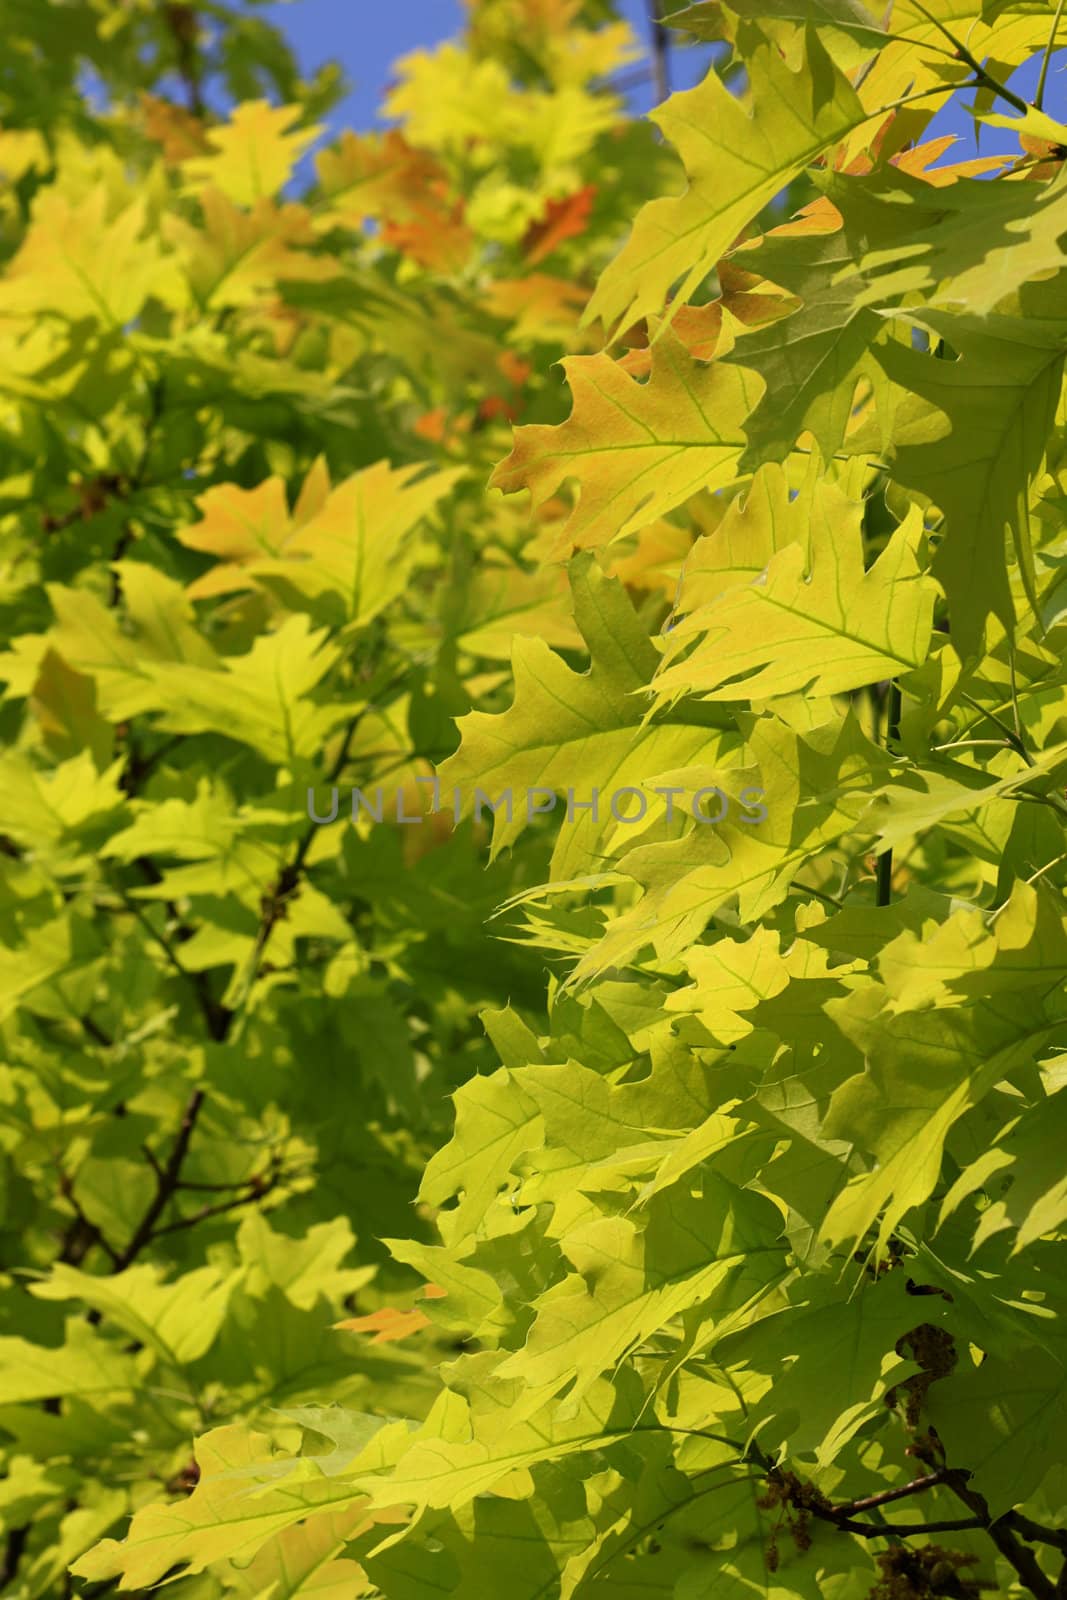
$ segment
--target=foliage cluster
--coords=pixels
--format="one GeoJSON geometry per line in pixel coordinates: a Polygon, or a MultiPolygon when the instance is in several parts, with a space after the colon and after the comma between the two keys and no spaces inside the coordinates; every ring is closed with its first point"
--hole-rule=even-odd
{"type": "Polygon", "coordinates": [[[464,39],[400,64],[386,133],[322,138],[337,74],[306,82],[255,7],[128,0],[6,0],[9,53],[0,72],[0,683],[0,1463],[0,1568],[12,1600],[170,1589],[176,1600],[402,1600],[508,1594],[515,1600],[878,1600],[1067,1593],[1065,1026],[1067,742],[1066,128],[1041,108],[1060,14],[1041,0],[897,0],[882,20],[853,0],[701,0],[670,22],[717,51],[707,79],[635,123],[611,83],[638,51],[606,0],[472,0],[464,39]],[[444,790],[632,790],[640,812],[450,819],[433,812],[433,776],[444,790]],[[1015,128],[1022,154],[961,161],[923,130],[947,96],[966,90],[977,122],[1015,128]],[[424,823],[310,822],[307,796],[381,785],[424,823]],[[701,824],[698,795],[763,790],[766,819],[701,824]],[[1032,56],[1044,59],[1034,106],[1007,81],[1032,56]]]}

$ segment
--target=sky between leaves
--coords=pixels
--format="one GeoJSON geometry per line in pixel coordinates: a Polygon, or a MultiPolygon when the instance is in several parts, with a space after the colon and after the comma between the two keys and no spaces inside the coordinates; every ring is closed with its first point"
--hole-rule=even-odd
{"type": "MultiPolygon", "coordinates": [[[[368,128],[381,120],[378,114],[393,62],[413,49],[428,48],[456,35],[463,23],[462,0],[395,0],[389,5],[372,0],[279,0],[256,9],[288,34],[305,70],[311,70],[330,58],[340,60],[350,85],[350,93],[333,114],[337,127],[368,128]]],[[[672,88],[686,88],[700,80],[706,70],[709,54],[701,49],[674,50],[672,57],[672,88]]],[[[952,132],[974,147],[973,125],[955,96],[928,129],[928,138],[952,132]]],[[[1067,50],[1055,57],[1046,96],[1046,108],[1053,117],[1067,117],[1067,50]]],[[[643,41],[648,38],[648,0],[621,0],[620,9],[643,41]]],[[[1014,138],[1008,131],[988,128],[983,131],[982,153],[1014,149],[1014,138]]],[[[1027,99],[1032,94],[1039,64],[1036,58],[1010,81],[1027,99]]],[[[647,112],[655,98],[649,83],[631,89],[628,97],[634,112],[647,112]]]]}

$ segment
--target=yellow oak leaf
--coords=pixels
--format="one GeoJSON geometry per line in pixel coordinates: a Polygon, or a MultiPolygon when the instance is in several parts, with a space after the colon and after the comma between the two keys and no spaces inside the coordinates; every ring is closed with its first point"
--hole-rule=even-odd
{"type": "Polygon", "coordinates": [[[572,165],[590,149],[598,136],[619,120],[619,101],[610,95],[590,93],[574,82],[551,91],[518,88],[499,59],[477,59],[470,51],[448,43],[434,52],[416,50],[397,63],[398,82],[385,103],[385,114],[403,121],[412,141],[420,147],[459,154],[468,150],[473,140],[489,149],[504,147],[532,151],[543,175],[556,171],[566,182],[556,195],[574,190],[572,165]]]}
{"type": "Polygon", "coordinates": [[[833,62],[816,36],[810,35],[798,69],[794,70],[770,40],[757,47],[746,64],[751,89],[743,99],[731,92],[713,69],[699,86],[671,97],[651,115],[684,161],[690,184],[682,194],[654,199],[639,212],[628,243],[603,274],[585,315],[618,332],[649,313],[660,313],[675,284],[675,307],[687,301],[716,263],[764,208],[797,174],[850,131],[870,119],[851,85],[833,62]]]}
{"type": "Polygon", "coordinates": [[[275,196],[286,184],[301,154],[319,135],[321,128],[293,130],[303,111],[296,105],[273,107],[264,99],[237,106],[228,125],[208,130],[207,138],[213,149],[211,155],[190,157],[181,165],[191,188],[216,187],[238,205],[252,206],[262,199],[275,196]]]}
{"type": "MultiPolygon", "coordinates": [[[[761,280],[758,275],[743,270],[732,261],[722,261],[718,266],[720,297],[701,306],[682,305],[671,318],[671,331],[695,359],[705,361],[728,354],[735,342],[733,320],[745,326],[755,326],[781,318],[790,303],[781,293],[761,280]],[[724,321],[724,312],[731,313],[724,321]]],[[[626,339],[629,347],[619,363],[634,377],[645,378],[652,368],[653,351],[645,324],[637,324],[626,339]]]]}
{"type": "Polygon", "coordinates": [[[446,195],[429,191],[419,207],[403,220],[387,220],[382,227],[382,242],[424,267],[445,273],[461,271],[470,255],[475,236],[464,220],[465,205],[461,199],[451,200],[446,195]]]}
{"type": "Polygon", "coordinates": [[[37,720],[45,744],[59,759],[72,758],[85,748],[90,751],[97,769],[102,771],[112,759],[114,741],[113,730],[97,709],[96,685],[92,677],[76,671],[55,651],[48,647],[41,661],[39,673],[29,700],[29,708],[37,720]]]}
{"type": "Polygon", "coordinates": [[[496,0],[496,4],[471,7],[469,34],[476,55],[506,57],[520,40],[523,57],[536,61],[553,84],[584,84],[595,78],[605,78],[640,55],[640,48],[627,22],[616,22],[594,29],[581,24],[582,0],[496,0]]]}
{"type": "Polygon", "coordinates": [[[264,197],[250,211],[237,206],[220,189],[207,189],[199,196],[204,222],[200,228],[173,214],[163,219],[164,234],[176,247],[197,303],[207,311],[254,304],[279,281],[321,281],[338,275],[337,263],[309,252],[317,240],[308,210],[299,204],[280,205],[264,197]]]}
{"type": "Polygon", "coordinates": [[[52,189],[43,189],[35,201],[32,226],[0,282],[0,314],[33,317],[51,313],[72,322],[90,318],[112,328],[121,327],[137,317],[151,295],[170,301],[181,286],[173,259],[165,256],[156,238],[143,236],[147,212],[139,199],[114,216],[109,216],[108,193],[102,184],[77,203],[52,189]]]}
{"type": "Polygon", "coordinates": [[[213,487],[197,500],[202,520],[179,532],[179,540],[189,548],[217,556],[224,563],[191,584],[187,593],[196,599],[248,586],[239,569],[257,560],[281,555],[295,532],[322,509],[330,492],[329,473],[321,457],[310,470],[292,514],[289,510],[284,479],[275,475],[250,490],[230,483],[213,487]]]}
{"type": "Polygon", "coordinates": [[[6,184],[15,183],[31,169],[45,170],[49,163],[49,152],[43,136],[37,130],[23,129],[6,129],[0,133],[0,178],[6,184]]]}
{"type": "Polygon", "coordinates": [[[199,502],[204,520],[178,536],[186,545],[224,557],[223,564],[194,581],[187,592],[193,599],[264,585],[293,609],[306,609],[327,598],[340,603],[346,622],[362,627],[405,588],[416,552],[414,537],[420,524],[461,475],[458,468],[427,474],[419,464],[396,468],[381,460],[331,489],[324,463],[317,463],[290,517],[281,480],[274,477],[250,492],[231,485],[210,490],[199,502]]]}
{"type": "MultiPolygon", "coordinates": [[[[944,102],[940,91],[953,73],[961,87],[970,75],[965,62],[950,63],[931,46],[945,46],[944,26],[965,45],[977,60],[998,63],[1018,63],[1047,43],[1049,19],[1043,11],[1023,12],[1010,8],[983,7],[979,0],[894,0],[891,25],[894,35],[875,56],[858,92],[871,113],[891,105],[906,95],[913,99],[927,89],[933,92],[923,109],[934,110],[944,102]]],[[[861,136],[857,135],[848,140],[848,154],[856,153],[861,136]]]]}
{"type": "Polygon", "coordinates": [[[535,508],[550,498],[566,480],[576,480],[580,493],[572,514],[560,530],[554,554],[561,556],[571,549],[607,545],[666,514],[698,491],[725,488],[738,480],[737,463],[745,442],[744,420],[762,393],[762,380],[742,368],[696,361],[668,327],[653,341],[650,376],[641,384],[605,353],[569,358],[562,363],[573,396],[572,415],[560,426],[532,425],[517,430],[512,452],[498,467],[490,483],[506,493],[528,487],[535,508]]]}
{"type": "Polygon", "coordinates": [[[581,288],[568,280],[536,272],[525,279],[498,279],[487,287],[485,298],[486,306],[490,313],[508,323],[507,338],[520,345],[542,341],[573,341],[586,296],[581,288]]]}
{"type": "Polygon", "coordinates": [[[673,602],[678,592],[680,577],[693,544],[691,531],[661,519],[640,530],[631,550],[615,559],[608,569],[609,576],[618,577],[630,590],[656,593],[673,602]]]}

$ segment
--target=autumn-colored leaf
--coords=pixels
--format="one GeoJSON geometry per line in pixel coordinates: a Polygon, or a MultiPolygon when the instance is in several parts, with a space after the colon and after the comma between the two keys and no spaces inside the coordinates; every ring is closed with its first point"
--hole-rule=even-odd
{"type": "Polygon", "coordinates": [[[169,100],[143,92],[140,101],[146,136],[162,147],[164,158],[169,165],[178,166],[188,159],[206,154],[209,148],[207,130],[202,119],[169,100]]]}
{"type": "MultiPolygon", "coordinates": [[[[466,0],[461,38],[419,45],[395,64],[373,132],[346,131],[341,73],[296,59],[300,7],[204,0],[7,0],[0,91],[0,1025],[0,1588],[18,1600],[165,1587],[196,1600],[958,1600],[1060,1593],[1065,1486],[1067,788],[1067,214],[1055,6],[921,0],[695,0],[632,32],[611,0],[466,0]]],[[[393,18],[339,5],[335,46],[356,81],[393,18]]]]}
{"type": "Polygon", "coordinates": [[[586,231],[597,191],[595,185],[587,185],[568,196],[547,201],[543,217],[531,225],[522,241],[522,250],[530,266],[537,265],[568,239],[579,236],[586,231]]]}
{"type": "Polygon", "coordinates": [[[519,344],[551,341],[576,335],[585,297],[582,290],[565,279],[537,273],[520,279],[499,279],[490,286],[487,296],[487,307],[492,314],[507,323],[510,338],[519,344]]]}
{"type": "Polygon", "coordinates": [[[374,1335],[372,1342],[376,1344],[389,1343],[405,1339],[430,1325],[429,1318],[420,1310],[385,1307],[375,1312],[358,1317],[346,1319],[334,1325],[338,1330],[374,1335]]]}
{"type": "Polygon", "coordinates": [[[448,180],[445,168],[431,154],[411,147],[400,130],[390,128],[383,134],[358,135],[346,129],[337,145],[324,149],[316,157],[316,167],[325,202],[317,214],[321,226],[341,224],[358,229],[368,219],[405,220],[417,215],[425,205],[427,195],[448,180]]]}
{"type": "Polygon", "coordinates": [[[744,421],[758,394],[757,382],[734,368],[695,362],[674,331],[668,330],[653,344],[652,366],[647,382],[640,384],[606,354],[569,358],[563,365],[572,393],[572,416],[560,426],[532,425],[518,431],[512,452],[494,473],[493,484],[507,492],[528,487],[536,507],[572,479],[578,484],[578,500],[559,538],[559,549],[607,544],[666,513],[700,490],[724,487],[737,481],[744,421]]]}

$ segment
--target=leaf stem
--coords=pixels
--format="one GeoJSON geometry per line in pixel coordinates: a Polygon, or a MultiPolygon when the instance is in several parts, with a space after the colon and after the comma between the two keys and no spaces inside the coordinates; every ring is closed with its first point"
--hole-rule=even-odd
{"type": "Polygon", "coordinates": [[[810,895],[839,910],[843,908],[845,901],[827,891],[822,890],[813,886],[794,881],[789,886],[789,891],[804,895],[810,895]]]}
{"type": "Polygon", "coordinates": [[[978,748],[994,748],[1000,750],[1011,748],[1007,740],[1001,739],[961,739],[938,745],[933,747],[934,752],[939,753],[951,750],[978,748]]]}
{"type": "Polygon", "coordinates": [[[981,706],[979,702],[965,692],[960,696],[971,708],[979,712],[982,717],[991,722],[1001,730],[1009,746],[1031,767],[1036,765],[1019,733],[995,713],[981,706]]]}
{"type": "Polygon", "coordinates": [[[1042,110],[1047,76],[1058,30],[1064,7],[1064,0],[1059,0],[1052,23],[1049,36],[1043,57],[1033,102],[1034,109],[1042,110]]]}
{"type": "MultiPolygon", "coordinates": [[[[890,682],[888,694],[885,744],[887,749],[899,740],[902,706],[901,691],[896,679],[890,682]]],[[[891,847],[881,853],[877,859],[877,906],[889,906],[892,898],[893,851],[891,847]]]]}
{"type": "Polygon", "coordinates": [[[1047,862],[1028,877],[1025,881],[1028,886],[1037,882],[1048,873],[1067,860],[1067,851],[1047,862]]]}
{"type": "MultiPolygon", "coordinates": [[[[956,57],[969,66],[981,83],[1025,115],[1030,109],[1028,103],[990,74],[968,48],[935,16],[918,0],[911,0],[912,5],[933,25],[937,28],[953,47],[956,57]]],[[[966,87],[965,84],[952,87],[966,87]]]]}
{"type": "MultiPolygon", "coordinates": [[[[277,925],[288,913],[288,905],[299,887],[309,853],[318,831],[318,824],[312,821],[302,835],[291,860],[282,868],[276,881],[263,897],[260,923],[253,948],[239,986],[237,996],[228,1011],[227,1037],[231,1037],[231,1027],[235,1017],[242,1013],[259,974],[267,946],[277,925]]],[[[364,707],[349,720],[338,752],[327,774],[327,783],[334,784],[347,763],[352,741],[368,708],[364,707]]]]}

